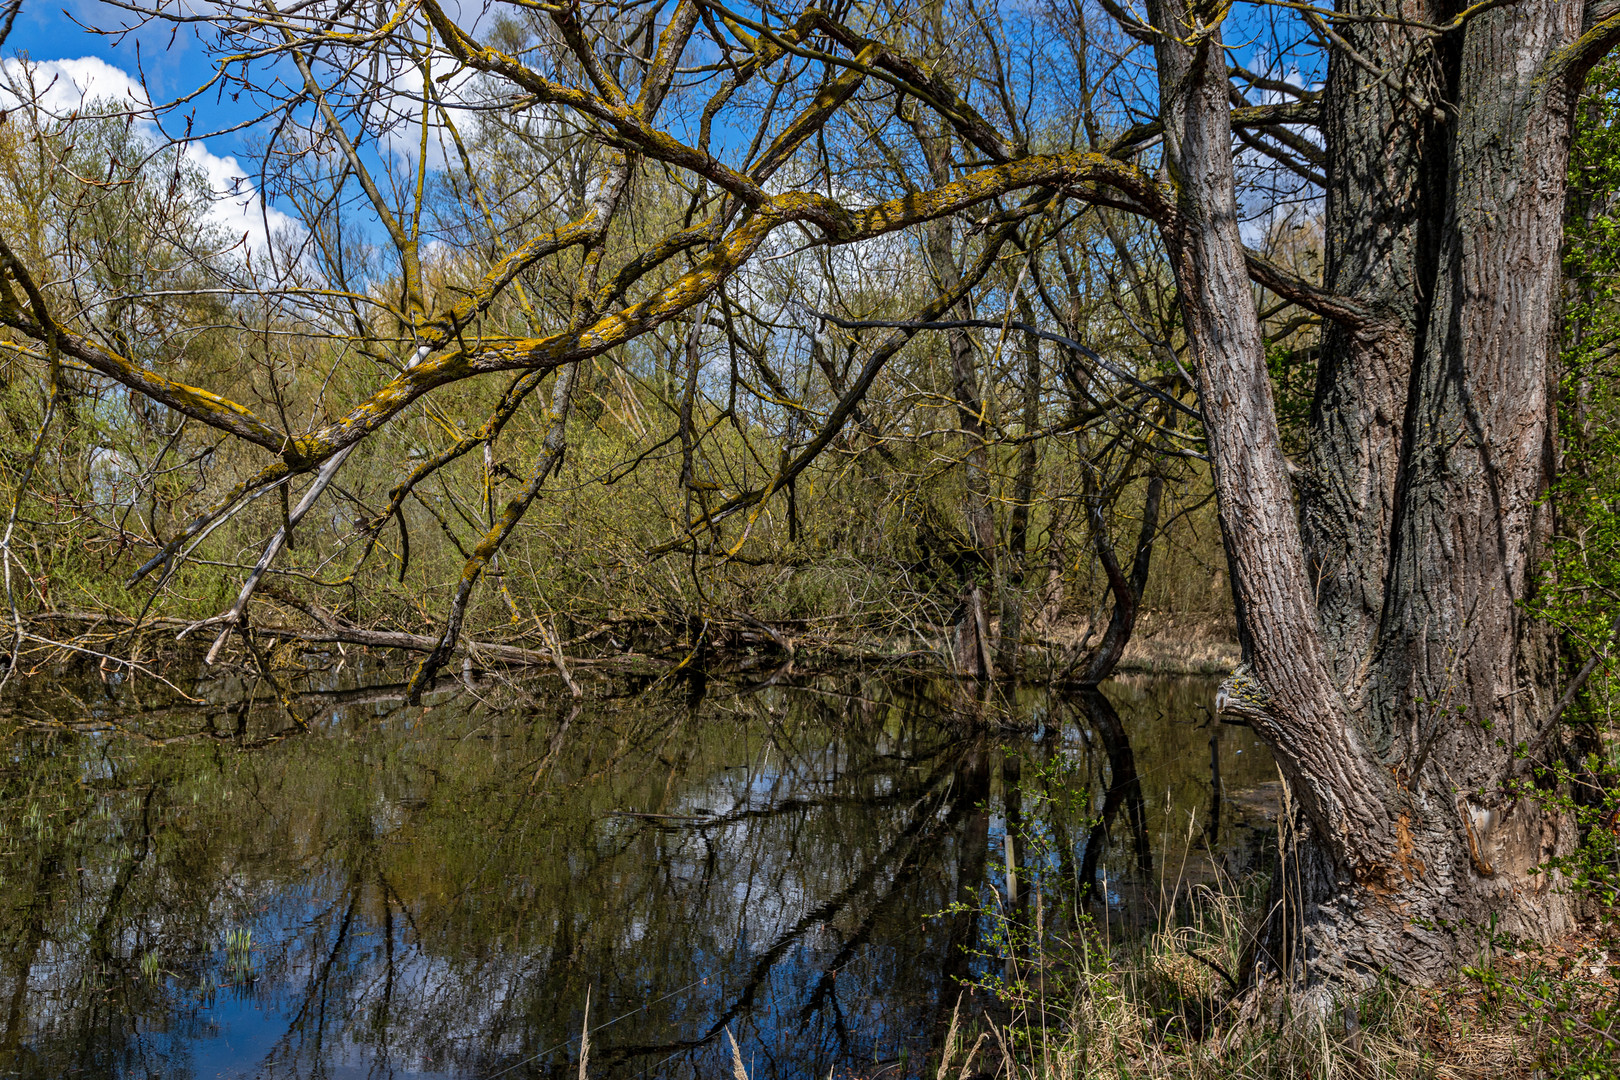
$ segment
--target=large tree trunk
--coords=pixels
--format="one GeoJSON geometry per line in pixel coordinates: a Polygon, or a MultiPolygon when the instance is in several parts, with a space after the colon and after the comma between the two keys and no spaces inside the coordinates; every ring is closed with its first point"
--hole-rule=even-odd
{"type": "MultiPolygon", "coordinates": [[[[1154,25],[1167,29],[1156,37],[1166,160],[1177,202],[1162,230],[1181,292],[1189,347],[1196,364],[1221,524],[1230,562],[1240,625],[1260,685],[1268,688],[1277,709],[1255,720],[1286,773],[1297,780],[1325,773],[1329,783],[1300,783],[1313,817],[1330,837],[1387,832],[1386,782],[1374,772],[1331,680],[1276,423],[1274,399],[1238,229],[1226,69],[1217,26],[1207,26],[1180,0],[1162,0],[1149,6],[1154,25]]],[[[1364,852],[1374,871],[1394,851],[1392,842],[1364,852]]]]}
{"type": "MultiPolygon", "coordinates": [[[[1549,60],[1581,35],[1581,5],[1542,1],[1474,19],[1465,34],[1452,81],[1459,114],[1450,125],[1446,200],[1430,308],[1416,352],[1406,426],[1413,435],[1402,471],[1384,607],[1363,712],[1373,753],[1414,789],[1413,803],[1436,808],[1413,823],[1434,865],[1414,883],[1458,916],[1478,922],[1494,914],[1507,933],[1541,939],[1568,927],[1570,902],[1549,875],[1532,875],[1533,867],[1573,844],[1573,821],[1506,790],[1520,745],[1538,744],[1557,692],[1546,629],[1526,620],[1521,605],[1533,592],[1550,520],[1543,496],[1551,479],[1562,234],[1574,90],[1546,77],[1549,60]]],[[[1452,960],[1453,943],[1425,939],[1428,949],[1404,954],[1417,964],[1452,960]]]]}
{"type": "MultiPolygon", "coordinates": [[[[1309,826],[1288,874],[1295,884],[1263,942],[1261,961],[1334,982],[1383,972],[1424,983],[1450,969],[1485,927],[1543,941],[1570,926],[1570,898],[1535,866],[1573,844],[1572,822],[1536,798],[1511,795],[1516,746],[1540,745],[1553,697],[1549,641],[1523,617],[1548,524],[1541,499],[1550,477],[1560,247],[1571,110],[1580,64],[1569,51],[1583,32],[1581,4],[1536,0],[1473,15],[1454,46],[1433,55],[1417,33],[1374,22],[1338,27],[1410,77],[1394,86],[1337,57],[1323,101],[1329,168],[1328,278],[1341,324],[1327,335],[1314,414],[1302,533],[1276,430],[1271,391],[1238,231],[1219,6],[1160,0],[1150,5],[1160,75],[1166,158],[1177,202],[1163,230],[1183,296],[1249,671],[1228,683],[1228,696],[1272,745],[1309,826]]],[[[1448,13],[1414,0],[1401,13],[1434,20],[1448,13]]],[[[1348,0],[1342,6],[1387,12],[1391,5],[1348,0]]]]}
{"type": "MultiPolygon", "coordinates": [[[[1383,605],[1384,575],[1376,570],[1387,565],[1412,356],[1424,319],[1422,279],[1432,274],[1443,193],[1444,139],[1432,110],[1340,52],[1330,54],[1328,79],[1320,104],[1327,155],[1325,286],[1335,294],[1357,297],[1368,317],[1354,325],[1331,322],[1325,325],[1310,427],[1307,478],[1300,491],[1308,558],[1316,583],[1322,631],[1334,659],[1338,681],[1349,692],[1365,673],[1383,605]]],[[[1377,22],[1345,25],[1340,30],[1363,55],[1376,55],[1393,70],[1403,71],[1427,103],[1439,99],[1442,87],[1431,34],[1410,26],[1377,22]]],[[[1433,0],[1406,0],[1399,10],[1409,18],[1435,23],[1444,17],[1433,0]]],[[[1388,8],[1386,0],[1344,0],[1346,13],[1371,14],[1388,8]]]]}

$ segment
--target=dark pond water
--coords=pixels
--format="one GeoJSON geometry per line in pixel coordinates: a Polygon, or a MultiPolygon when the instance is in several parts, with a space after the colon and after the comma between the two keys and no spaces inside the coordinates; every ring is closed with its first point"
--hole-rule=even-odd
{"type": "Polygon", "coordinates": [[[1276,769],[1250,732],[1211,721],[1212,683],[1191,680],[1115,681],[1101,695],[1032,691],[975,702],[958,685],[863,673],[650,684],[596,683],[578,704],[549,683],[449,683],[420,708],[403,705],[394,672],[351,667],[302,676],[293,706],[311,725],[299,733],[263,686],[226,677],[182,685],[209,705],[80,673],[8,688],[0,796],[0,1076],[381,1078],[573,1076],[589,992],[592,1077],[730,1077],[730,1030],[754,1079],[924,1075],[961,985],[995,965],[990,909],[1044,903],[1048,920],[1082,909],[1126,934],[1173,884],[1254,865],[1273,835],[1262,808],[1276,769]]]}

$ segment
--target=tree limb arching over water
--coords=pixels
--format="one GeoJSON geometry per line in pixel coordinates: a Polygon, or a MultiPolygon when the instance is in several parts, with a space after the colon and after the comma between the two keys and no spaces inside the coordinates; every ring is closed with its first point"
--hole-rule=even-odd
{"type": "MultiPolygon", "coordinates": [[[[1346,0],[1332,12],[1294,5],[1154,0],[1139,19],[1113,4],[1044,15],[986,12],[974,4],[740,10],[713,1],[503,6],[454,12],[431,0],[371,9],[226,5],[195,15],[122,4],[114,18],[202,33],[216,74],[172,107],[94,106],[54,115],[31,68],[10,68],[1,285],[7,406],[17,438],[40,434],[39,478],[13,492],[21,525],[3,549],[14,594],[42,613],[128,608],[124,615],[224,622],[252,649],[256,607],[307,612],[310,595],[348,623],[434,641],[409,688],[415,698],[473,642],[501,635],[597,656],[664,651],[678,671],[696,665],[725,637],[750,649],[857,642],[854,652],[928,653],[956,674],[986,678],[1016,670],[1026,629],[1078,582],[1072,553],[1090,548],[1127,632],[1144,586],[1125,578],[1112,546],[1131,520],[1142,570],[1164,529],[1212,490],[1246,666],[1252,724],[1273,747],[1309,821],[1302,893],[1261,950],[1260,969],[1351,984],[1379,971],[1421,983],[1453,968],[1475,925],[1543,941],[1571,924],[1570,900],[1533,869],[1574,843],[1574,821],[1518,786],[1520,748],[1556,744],[1550,705],[1559,698],[1558,641],[1527,613],[1550,539],[1546,494],[1557,462],[1554,391],[1572,117],[1591,68],[1620,41],[1620,13],[1606,0],[1402,5],[1346,0]],[[224,234],[182,141],[163,136],[189,101],[228,92],[262,132],[257,190],[289,210],[261,242],[224,234]],[[1249,70],[1228,45],[1262,30],[1309,78],[1249,70]],[[1291,419],[1287,380],[1309,359],[1309,409],[1291,419]],[[274,577],[299,595],[289,609],[257,585],[274,577]],[[884,340],[861,340],[856,326],[886,326],[884,340]]],[[[1118,631],[1082,680],[1095,683],[1118,656],[1118,631]]]]}

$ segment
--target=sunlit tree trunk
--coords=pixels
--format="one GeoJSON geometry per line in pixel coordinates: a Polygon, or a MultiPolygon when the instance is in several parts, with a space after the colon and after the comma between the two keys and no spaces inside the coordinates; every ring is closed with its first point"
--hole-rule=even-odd
{"type": "Polygon", "coordinates": [[[1269,935],[1266,963],[1337,981],[1386,971],[1422,983],[1450,969],[1492,918],[1498,931],[1543,940],[1569,927],[1569,898],[1534,867],[1573,844],[1572,822],[1534,795],[1515,792],[1523,753],[1542,754],[1555,689],[1549,639],[1520,606],[1532,593],[1549,519],[1541,498],[1550,479],[1561,233],[1572,105],[1581,74],[1582,5],[1545,0],[1474,14],[1455,48],[1433,56],[1383,24],[1356,24],[1356,33],[1402,40],[1363,44],[1415,73],[1396,97],[1370,88],[1366,72],[1336,61],[1322,106],[1329,143],[1329,291],[1321,304],[1339,324],[1327,340],[1305,476],[1308,527],[1300,534],[1290,465],[1284,460],[1238,225],[1220,6],[1161,0],[1151,5],[1165,126],[1165,155],[1177,201],[1163,231],[1184,297],[1186,329],[1198,369],[1221,520],[1252,678],[1242,693],[1256,729],[1270,742],[1311,826],[1296,863],[1301,889],[1281,911],[1297,933],[1269,935]]]}

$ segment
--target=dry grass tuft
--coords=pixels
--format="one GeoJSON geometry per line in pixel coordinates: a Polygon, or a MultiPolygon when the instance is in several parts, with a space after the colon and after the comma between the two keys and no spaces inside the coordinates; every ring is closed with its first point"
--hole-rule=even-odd
{"type": "Polygon", "coordinates": [[[1591,1024],[1620,990],[1620,936],[1612,920],[1552,947],[1489,956],[1438,990],[1379,984],[1326,1006],[1294,1008],[1292,998],[1265,990],[1234,996],[1222,971],[1234,972],[1262,890],[1229,882],[1193,886],[1174,910],[1181,919],[1126,947],[1093,941],[1076,956],[1035,956],[1022,977],[1009,980],[1001,995],[1011,1010],[954,1018],[936,1074],[1035,1080],[1500,1080],[1604,1080],[1620,1074],[1620,1042],[1613,1042],[1615,1064],[1592,1071],[1592,1047],[1602,1061],[1605,1034],[1591,1024]],[[1565,1008],[1553,1009],[1527,993],[1553,979],[1565,1008]],[[990,1051],[974,1065],[962,1053],[976,1027],[990,1051]],[[1581,1050],[1570,1039],[1584,1028],[1589,1032],[1581,1050]]]}
{"type": "MultiPolygon", "coordinates": [[[[1185,675],[1225,675],[1241,660],[1234,619],[1231,613],[1170,612],[1141,611],[1117,670],[1121,672],[1185,675]]],[[[1094,624],[1083,614],[1058,620],[1044,630],[1045,643],[1064,656],[1080,656],[1097,643],[1106,624],[1106,611],[1101,624],[1094,624]]]]}
{"type": "Polygon", "coordinates": [[[1225,675],[1242,659],[1234,619],[1228,614],[1174,613],[1142,612],[1119,665],[1120,670],[1158,674],[1192,674],[1225,675]]]}

